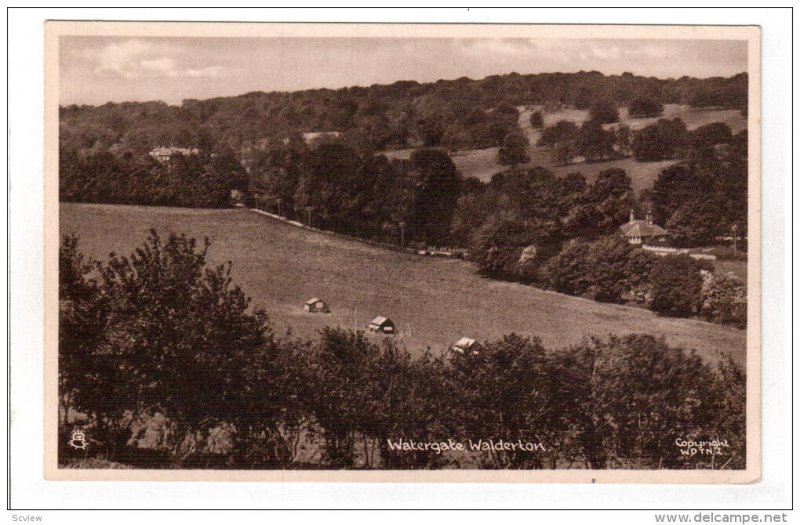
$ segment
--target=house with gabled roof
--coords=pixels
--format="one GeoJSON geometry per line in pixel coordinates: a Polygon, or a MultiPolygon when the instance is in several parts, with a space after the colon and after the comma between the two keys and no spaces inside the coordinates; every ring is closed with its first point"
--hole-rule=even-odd
{"type": "Polygon", "coordinates": [[[651,211],[647,212],[645,220],[636,220],[635,211],[631,209],[629,222],[620,226],[621,235],[631,244],[636,245],[642,245],[654,243],[662,243],[666,241],[669,235],[668,231],[654,223],[651,211]]]}

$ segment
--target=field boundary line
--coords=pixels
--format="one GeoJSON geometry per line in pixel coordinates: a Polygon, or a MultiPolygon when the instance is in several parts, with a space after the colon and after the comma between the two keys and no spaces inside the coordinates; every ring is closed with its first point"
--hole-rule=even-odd
{"type": "Polygon", "coordinates": [[[419,252],[420,250],[372,240],[329,230],[314,227],[303,224],[301,222],[288,219],[288,218],[255,208],[247,208],[251,211],[262,215],[274,220],[299,228],[361,243],[370,245],[376,247],[409,254],[422,257],[428,254],[419,252]]]}

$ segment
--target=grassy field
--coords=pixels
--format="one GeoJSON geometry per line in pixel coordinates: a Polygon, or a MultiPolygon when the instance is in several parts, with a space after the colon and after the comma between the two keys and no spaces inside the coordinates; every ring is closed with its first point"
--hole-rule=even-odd
{"type": "MultiPolygon", "coordinates": [[[[488,182],[494,174],[503,171],[508,168],[498,164],[498,147],[484,149],[464,150],[452,152],[448,152],[455,166],[464,177],[476,177],[485,182],[488,182]]],[[[392,150],[381,152],[390,159],[409,159],[414,150],[412,147],[408,149],[392,150]]]]}
{"type": "MultiPolygon", "coordinates": [[[[637,195],[643,189],[652,188],[653,182],[664,168],[677,163],[675,161],[639,162],[632,158],[619,159],[603,162],[562,165],[556,165],[552,162],[550,150],[535,147],[530,147],[529,152],[532,161],[524,166],[544,166],[558,176],[564,176],[570,173],[580,173],[584,175],[588,183],[593,183],[601,172],[609,169],[622,168],[631,177],[633,190],[637,195]]],[[[476,177],[485,182],[490,181],[493,175],[508,168],[497,163],[497,148],[487,148],[488,149],[458,151],[450,153],[452,159],[461,174],[465,177],[476,177]]],[[[389,158],[409,158],[414,149],[407,149],[384,152],[389,158]]]]}
{"type": "Polygon", "coordinates": [[[78,234],[82,252],[104,261],[111,250],[126,255],[144,241],[151,226],[163,235],[170,231],[211,239],[210,262],[217,264],[232,260],[234,280],[253,298],[253,306],[265,308],[280,334],[290,329],[294,335],[313,337],[326,325],[363,328],[372,318],[381,314],[394,320],[402,332],[400,339],[412,352],[427,347],[439,352],[463,335],[486,340],[512,332],[540,337],[549,349],[576,343],[587,336],[641,332],[665,337],[668,343],[694,349],[712,361],[724,352],[743,364],[745,356],[745,331],[697,321],[658,317],[648,310],[600,303],[544,291],[518,284],[487,280],[476,274],[471,264],[460,260],[437,259],[386,250],[336,236],[294,227],[243,209],[229,210],[205,210],[61,203],[60,232],[78,234]],[[331,302],[332,314],[304,314],[303,301],[316,296],[331,302]]]}
{"type": "Polygon", "coordinates": [[[642,189],[652,189],[654,182],[663,169],[676,163],[672,160],[651,162],[639,162],[632,158],[624,158],[611,161],[550,167],[549,169],[559,176],[575,172],[583,174],[589,184],[596,180],[600,173],[606,170],[617,168],[623,169],[631,179],[631,187],[637,197],[642,189]]]}
{"type": "Polygon", "coordinates": [[[656,122],[660,118],[672,119],[677,118],[683,120],[689,130],[693,130],[701,126],[717,122],[722,122],[728,125],[734,134],[747,128],[747,117],[743,116],[738,109],[714,109],[692,108],[688,105],[664,104],[664,115],[659,117],[643,118],[629,118],[627,112],[627,108],[619,108],[621,122],[634,130],[639,129],[656,122]]]}
{"type": "MultiPolygon", "coordinates": [[[[603,162],[562,165],[556,165],[552,162],[550,150],[535,147],[530,147],[529,152],[532,161],[524,165],[525,167],[540,166],[545,167],[559,176],[577,172],[583,174],[589,183],[593,183],[602,171],[615,168],[623,168],[632,180],[632,188],[637,195],[643,189],[649,189],[660,172],[665,168],[676,163],[672,161],[639,162],[632,158],[619,159],[603,162]]],[[[484,182],[490,181],[493,175],[508,168],[497,163],[497,154],[498,148],[488,148],[484,149],[459,151],[450,153],[452,159],[458,170],[465,177],[476,177],[484,182]]],[[[414,149],[406,149],[382,152],[390,158],[409,158],[414,149]]]]}

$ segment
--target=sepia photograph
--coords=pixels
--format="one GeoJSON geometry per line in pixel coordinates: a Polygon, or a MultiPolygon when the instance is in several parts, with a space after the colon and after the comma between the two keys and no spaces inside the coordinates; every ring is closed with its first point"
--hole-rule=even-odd
{"type": "Polygon", "coordinates": [[[760,35],[759,27],[52,22],[46,23],[45,224],[45,476],[55,480],[421,481],[747,483],[760,479],[760,35]]]}

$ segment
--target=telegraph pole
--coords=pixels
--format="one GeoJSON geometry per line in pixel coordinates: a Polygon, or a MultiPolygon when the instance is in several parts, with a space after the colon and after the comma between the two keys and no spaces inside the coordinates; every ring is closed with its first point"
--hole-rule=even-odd
{"type": "Polygon", "coordinates": [[[308,226],[311,227],[311,215],[313,210],[313,206],[308,206],[305,208],[307,212],[307,218],[308,226]]]}
{"type": "Polygon", "coordinates": [[[401,248],[404,247],[404,232],[406,224],[406,222],[404,221],[400,221],[399,224],[401,236],[401,240],[400,244],[401,248]]]}

